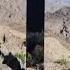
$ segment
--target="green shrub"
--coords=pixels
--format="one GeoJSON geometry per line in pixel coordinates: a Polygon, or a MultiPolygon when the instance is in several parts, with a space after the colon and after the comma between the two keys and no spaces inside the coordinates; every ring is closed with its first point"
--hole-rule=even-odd
{"type": "Polygon", "coordinates": [[[70,56],[69,56],[65,58],[64,57],[60,59],[58,59],[53,63],[56,63],[62,65],[63,65],[63,69],[61,70],[69,70],[70,68],[70,56]]]}
{"type": "Polygon", "coordinates": [[[58,59],[58,60],[54,62],[57,63],[61,65],[65,65],[69,62],[65,59],[64,58],[60,59],[58,59]]]}
{"type": "Polygon", "coordinates": [[[31,54],[27,52],[27,61],[32,60],[32,58],[31,54]]]}
{"type": "Polygon", "coordinates": [[[22,51],[21,53],[16,53],[16,55],[15,56],[20,59],[22,59],[20,60],[24,63],[25,62],[26,54],[25,55],[22,51]]]}

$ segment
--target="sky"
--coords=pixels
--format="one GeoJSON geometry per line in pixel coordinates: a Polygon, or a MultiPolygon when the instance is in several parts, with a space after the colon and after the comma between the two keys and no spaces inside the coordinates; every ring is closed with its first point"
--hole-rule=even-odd
{"type": "Polygon", "coordinates": [[[61,8],[65,6],[70,6],[70,0],[45,0],[45,13],[47,11],[52,13],[61,8]]]}

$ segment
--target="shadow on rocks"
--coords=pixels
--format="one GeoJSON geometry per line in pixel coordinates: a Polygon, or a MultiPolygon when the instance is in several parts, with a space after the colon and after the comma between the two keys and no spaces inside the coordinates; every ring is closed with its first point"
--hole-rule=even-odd
{"type": "Polygon", "coordinates": [[[9,55],[4,55],[0,50],[0,56],[1,54],[4,59],[2,63],[2,64],[6,64],[8,66],[13,70],[24,70],[26,69],[21,69],[20,63],[16,57],[12,55],[12,53],[7,54],[9,55]]]}

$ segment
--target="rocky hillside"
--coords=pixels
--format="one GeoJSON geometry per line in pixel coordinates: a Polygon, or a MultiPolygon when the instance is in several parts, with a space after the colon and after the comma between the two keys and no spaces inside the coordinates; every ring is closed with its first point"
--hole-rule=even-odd
{"type": "Polygon", "coordinates": [[[9,68],[10,65],[7,65],[7,61],[11,64],[11,63],[10,59],[11,61],[14,57],[14,60],[15,58],[18,63],[18,65],[17,63],[18,66],[20,61],[21,68],[25,68],[25,58],[26,48],[24,44],[24,42],[26,39],[26,0],[0,0],[0,51],[4,54],[3,58],[0,53],[0,70],[12,70],[10,68],[12,67],[9,68]],[[4,62],[6,62],[5,65],[1,62],[7,58],[5,56],[10,57],[9,53],[10,54],[11,52],[12,56],[11,54],[12,57],[11,59],[9,58],[6,59],[8,60],[4,62]],[[18,62],[17,60],[18,59],[18,62]]]}
{"type": "Polygon", "coordinates": [[[44,43],[45,45],[44,50],[45,48],[44,52],[45,56],[44,54],[45,59],[44,57],[45,61],[45,70],[69,70],[70,69],[69,64],[70,66],[70,57],[69,59],[70,53],[70,7],[64,7],[58,10],[53,13],[46,12],[45,15],[45,39],[44,37],[45,41],[44,43]]]}
{"type": "Polygon", "coordinates": [[[17,0],[12,1],[14,0],[0,0],[0,25],[8,26],[12,28],[13,29],[15,29],[19,31],[23,31],[21,32],[25,31],[26,27],[25,29],[26,18],[25,15],[26,17],[26,0],[19,0],[21,1],[17,0]]]}
{"type": "Polygon", "coordinates": [[[46,31],[50,32],[49,31],[52,32],[53,35],[57,35],[58,36],[62,39],[64,39],[68,41],[69,43],[70,39],[70,8],[68,7],[64,7],[59,10],[53,13],[48,13],[47,11],[46,15],[47,13],[45,20],[45,32],[48,32],[46,31]]]}

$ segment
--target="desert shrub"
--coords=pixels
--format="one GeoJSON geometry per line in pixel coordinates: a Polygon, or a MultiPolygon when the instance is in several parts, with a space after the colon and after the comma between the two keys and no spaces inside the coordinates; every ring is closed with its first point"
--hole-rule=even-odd
{"type": "Polygon", "coordinates": [[[26,63],[27,67],[31,67],[33,63],[32,62],[32,58],[31,54],[27,52],[26,59],[26,61],[27,65],[26,63]]]}
{"type": "Polygon", "coordinates": [[[61,70],[70,70],[70,56],[66,57],[68,58],[64,58],[64,57],[60,59],[58,59],[53,63],[56,63],[62,65],[63,65],[63,69],[61,70]]]}
{"type": "Polygon", "coordinates": [[[24,63],[25,62],[26,54],[25,55],[22,51],[21,53],[16,53],[16,55],[15,56],[20,59],[22,59],[20,60],[24,63]]]}
{"type": "Polygon", "coordinates": [[[27,52],[27,56],[26,54],[27,58],[27,61],[32,60],[32,58],[31,54],[27,52]]]}
{"type": "Polygon", "coordinates": [[[61,65],[66,65],[68,61],[66,59],[62,58],[63,59],[58,59],[58,60],[54,62],[57,63],[61,65]]]}
{"type": "Polygon", "coordinates": [[[60,64],[60,65],[64,65],[67,66],[65,65],[70,64],[70,57],[65,58],[63,57],[60,59],[58,59],[54,62],[60,64]]]}

